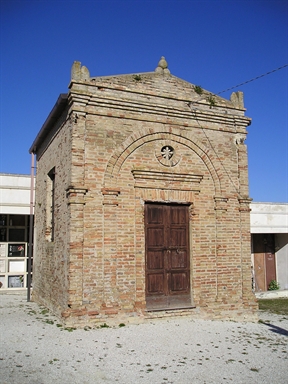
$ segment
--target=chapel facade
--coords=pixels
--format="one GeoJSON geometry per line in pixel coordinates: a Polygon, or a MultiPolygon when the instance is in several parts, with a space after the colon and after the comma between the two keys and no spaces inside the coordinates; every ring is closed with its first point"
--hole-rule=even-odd
{"type": "Polygon", "coordinates": [[[229,101],[172,75],[165,60],[163,56],[154,72],[104,77],[91,77],[88,69],[77,62],[73,63],[69,92],[60,96],[29,150],[37,156],[35,219],[35,244],[33,274],[33,299],[49,308],[67,325],[79,326],[126,322],[139,322],[148,318],[181,315],[216,319],[256,320],[257,307],[251,281],[250,221],[247,160],[247,149],[244,143],[251,120],[245,116],[242,92],[233,93],[229,101]]]}

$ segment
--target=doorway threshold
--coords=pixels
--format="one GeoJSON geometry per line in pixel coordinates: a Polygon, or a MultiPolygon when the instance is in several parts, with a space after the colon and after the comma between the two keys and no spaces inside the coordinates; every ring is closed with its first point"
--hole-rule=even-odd
{"type": "Polygon", "coordinates": [[[196,306],[191,305],[189,306],[170,307],[166,307],[152,308],[147,308],[147,312],[153,312],[170,311],[174,311],[185,310],[192,309],[196,308],[196,306]]]}
{"type": "Polygon", "coordinates": [[[188,309],[195,308],[194,304],[192,303],[191,296],[190,294],[184,294],[180,295],[174,295],[166,296],[162,295],[162,296],[158,295],[148,297],[147,295],[146,300],[146,310],[150,312],[160,311],[164,311],[183,310],[188,309]]]}

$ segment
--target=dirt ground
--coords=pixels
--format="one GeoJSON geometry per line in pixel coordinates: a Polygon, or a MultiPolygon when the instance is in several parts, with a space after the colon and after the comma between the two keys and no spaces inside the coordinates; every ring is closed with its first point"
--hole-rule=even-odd
{"type": "Polygon", "coordinates": [[[138,325],[127,325],[122,327],[79,330],[65,329],[58,322],[46,309],[32,302],[27,303],[24,294],[2,294],[0,296],[1,341],[0,378],[1,384],[48,384],[53,383],[70,384],[119,383],[123,384],[148,383],[158,384],[167,383],[187,384],[194,383],[240,383],[283,384],[288,382],[288,316],[284,314],[278,315],[270,313],[266,310],[259,313],[260,321],[256,323],[217,321],[193,320],[188,317],[152,321],[138,325]]]}

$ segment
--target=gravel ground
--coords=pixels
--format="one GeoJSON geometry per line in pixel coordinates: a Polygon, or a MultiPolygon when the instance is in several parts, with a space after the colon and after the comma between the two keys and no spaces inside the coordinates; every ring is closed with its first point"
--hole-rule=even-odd
{"type": "Polygon", "coordinates": [[[108,328],[80,330],[63,329],[54,317],[43,308],[32,302],[27,303],[24,294],[2,294],[0,296],[1,341],[0,374],[0,384],[43,384],[58,383],[65,384],[118,383],[122,384],[147,383],[175,383],[180,384],[193,383],[235,383],[288,384],[288,317],[260,312],[260,323],[248,323],[220,321],[192,320],[187,317],[167,320],[157,320],[138,325],[129,325],[117,328],[108,328]]]}

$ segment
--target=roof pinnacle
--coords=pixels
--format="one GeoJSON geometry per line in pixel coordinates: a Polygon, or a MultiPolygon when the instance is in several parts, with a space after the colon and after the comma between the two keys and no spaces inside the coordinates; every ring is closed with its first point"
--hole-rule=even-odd
{"type": "Polygon", "coordinates": [[[169,69],[168,68],[168,64],[164,56],[162,56],[160,60],[156,69],[155,68],[155,72],[162,73],[170,73],[169,69]]]}

